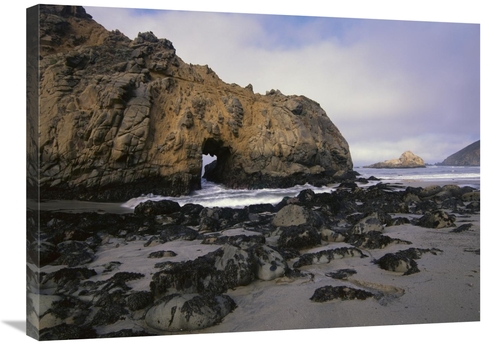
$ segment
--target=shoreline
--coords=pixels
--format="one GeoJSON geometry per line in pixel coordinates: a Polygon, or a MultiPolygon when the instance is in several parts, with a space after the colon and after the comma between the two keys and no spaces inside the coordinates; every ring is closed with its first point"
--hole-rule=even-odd
{"type": "MultiPolygon", "coordinates": [[[[74,200],[69,199],[65,200],[60,199],[56,200],[42,200],[37,207],[37,203],[33,200],[27,199],[27,208],[34,210],[39,209],[42,211],[67,212],[77,213],[88,212],[124,214],[135,212],[133,208],[122,206],[131,200],[120,202],[101,202],[74,200]]],[[[401,188],[412,187],[417,188],[419,187],[424,188],[435,185],[442,187],[446,185],[456,185],[460,187],[470,186],[479,190],[480,181],[475,179],[468,179],[464,178],[454,179],[445,178],[441,179],[399,179],[395,178],[387,179],[384,178],[377,181],[372,181],[367,186],[361,183],[357,183],[360,188],[365,188],[379,183],[383,183],[401,186],[401,188]]],[[[335,190],[339,184],[329,186],[324,186],[335,190]]],[[[233,207],[231,206],[219,206],[215,205],[210,207],[233,207]]],[[[306,185],[301,189],[308,189],[306,185]]],[[[263,202],[258,202],[254,204],[259,204],[263,202]]],[[[246,206],[252,205],[250,203],[246,206]]]]}

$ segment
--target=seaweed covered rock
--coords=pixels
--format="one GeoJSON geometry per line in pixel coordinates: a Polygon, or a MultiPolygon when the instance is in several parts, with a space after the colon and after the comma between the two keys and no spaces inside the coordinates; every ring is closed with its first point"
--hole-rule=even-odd
{"type": "Polygon", "coordinates": [[[278,242],[278,246],[285,248],[302,249],[309,248],[321,244],[321,236],[317,229],[309,225],[304,224],[304,225],[284,227],[282,228],[282,232],[279,237],[278,242]]]}
{"type": "Polygon", "coordinates": [[[370,232],[359,234],[354,234],[347,237],[346,242],[356,247],[368,249],[380,249],[386,247],[392,243],[405,244],[410,244],[412,242],[398,239],[394,239],[381,233],[377,231],[370,231],[370,232]]]}
{"type": "Polygon", "coordinates": [[[151,216],[169,214],[179,211],[181,209],[180,205],[176,202],[169,200],[165,200],[153,201],[150,200],[143,202],[136,206],[133,212],[138,215],[151,216]]]}
{"type": "Polygon", "coordinates": [[[248,284],[255,279],[255,263],[249,253],[237,247],[229,245],[225,245],[220,248],[206,255],[196,258],[198,259],[182,262],[165,262],[156,264],[155,267],[162,269],[153,275],[150,285],[150,289],[156,298],[166,295],[176,293],[222,293],[231,288],[248,284]]]}
{"type": "Polygon", "coordinates": [[[352,247],[343,247],[339,248],[322,250],[317,252],[310,253],[306,253],[302,254],[299,258],[293,265],[294,268],[297,268],[308,265],[329,263],[333,260],[343,259],[347,257],[367,257],[362,251],[356,248],[352,247]]]}
{"type": "Polygon", "coordinates": [[[414,260],[420,259],[423,253],[430,253],[436,255],[442,251],[435,248],[430,249],[410,248],[408,249],[399,251],[395,253],[390,253],[386,254],[379,259],[374,261],[379,267],[385,270],[396,272],[403,273],[403,275],[408,275],[420,272],[416,261],[414,260]]]}
{"type": "Polygon", "coordinates": [[[237,306],[232,299],[226,295],[219,296],[206,294],[202,295],[198,294],[172,294],[164,297],[156,302],[147,312],[145,316],[145,322],[148,326],[161,331],[190,331],[203,329],[218,323],[237,306]]]}
{"type": "Polygon", "coordinates": [[[421,227],[440,229],[440,228],[451,227],[455,226],[454,221],[455,223],[456,217],[451,214],[451,215],[442,210],[434,210],[436,211],[427,212],[420,218],[416,221],[416,225],[423,226],[421,227]]]}
{"type": "Polygon", "coordinates": [[[288,268],[287,262],[286,261],[279,252],[276,251],[266,245],[263,245],[258,247],[253,250],[253,254],[256,260],[256,275],[259,279],[267,281],[275,279],[284,275],[288,268]]]}
{"type": "Polygon", "coordinates": [[[336,286],[334,287],[329,285],[316,289],[313,295],[310,299],[314,302],[324,302],[334,300],[336,299],[341,300],[364,300],[371,297],[374,297],[374,294],[368,291],[367,291],[346,286],[336,286]]]}

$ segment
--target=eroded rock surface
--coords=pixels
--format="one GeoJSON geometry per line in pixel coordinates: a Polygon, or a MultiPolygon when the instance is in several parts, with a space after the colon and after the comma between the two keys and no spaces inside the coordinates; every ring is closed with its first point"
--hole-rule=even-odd
{"type": "MultiPolygon", "coordinates": [[[[80,7],[62,6],[40,6],[40,50],[39,129],[40,187],[44,198],[110,200],[126,200],[143,194],[182,195],[200,188],[203,154],[217,155],[217,161],[207,171],[207,179],[235,188],[287,187],[307,182],[313,184],[331,183],[352,172],[352,162],[347,142],[319,104],[305,96],[285,95],[275,89],[264,95],[252,92],[252,88],[223,82],[210,67],[185,63],[177,54],[172,42],[148,32],[139,33],[133,41],[118,31],[107,31],[80,7]]],[[[30,151],[31,161],[36,162],[36,153],[30,151]]],[[[34,187],[37,181],[29,180],[34,187]]]]}

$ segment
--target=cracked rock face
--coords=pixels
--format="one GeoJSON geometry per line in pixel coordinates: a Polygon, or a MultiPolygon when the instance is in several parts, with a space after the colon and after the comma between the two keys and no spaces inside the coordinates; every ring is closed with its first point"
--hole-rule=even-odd
{"type": "MultiPolygon", "coordinates": [[[[304,183],[321,184],[332,182],[352,171],[352,162],[347,142],[319,104],[303,96],[287,96],[276,90],[268,91],[266,95],[254,93],[251,88],[223,82],[209,67],[187,64],[178,56],[172,43],[166,39],[157,38],[152,32],[140,33],[133,41],[117,31],[109,32],[87,15],[84,9],[65,6],[40,6],[40,59],[38,65],[40,88],[29,92],[39,94],[39,130],[40,188],[45,198],[70,198],[104,200],[126,200],[145,193],[168,195],[183,195],[201,187],[202,154],[218,156],[208,178],[234,188],[286,187],[304,183]]],[[[36,153],[30,150],[30,161],[36,161],[36,153]]],[[[36,179],[29,182],[36,186],[36,179]]]]}

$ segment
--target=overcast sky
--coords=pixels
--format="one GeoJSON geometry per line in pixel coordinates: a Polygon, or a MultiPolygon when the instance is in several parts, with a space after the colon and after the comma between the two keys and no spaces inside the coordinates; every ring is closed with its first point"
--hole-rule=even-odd
{"type": "Polygon", "coordinates": [[[226,82],[245,86],[252,83],[255,92],[264,94],[267,90],[278,89],[285,94],[304,95],[320,103],[331,119],[348,141],[355,166],[369,164],[398,157],[407,149],[423,158],[426,163],[439,162],[480,138],[480,38],[479,24],[339,18],[283,15],[265,15],[186,11],[142,10],[85,6],[86,10],[98,22],[109,30],[118,29],[133,40],[139,32],[152,31],[157,37],[171,40],[179,56],[187,63],[208,65],[226,82]]]}

